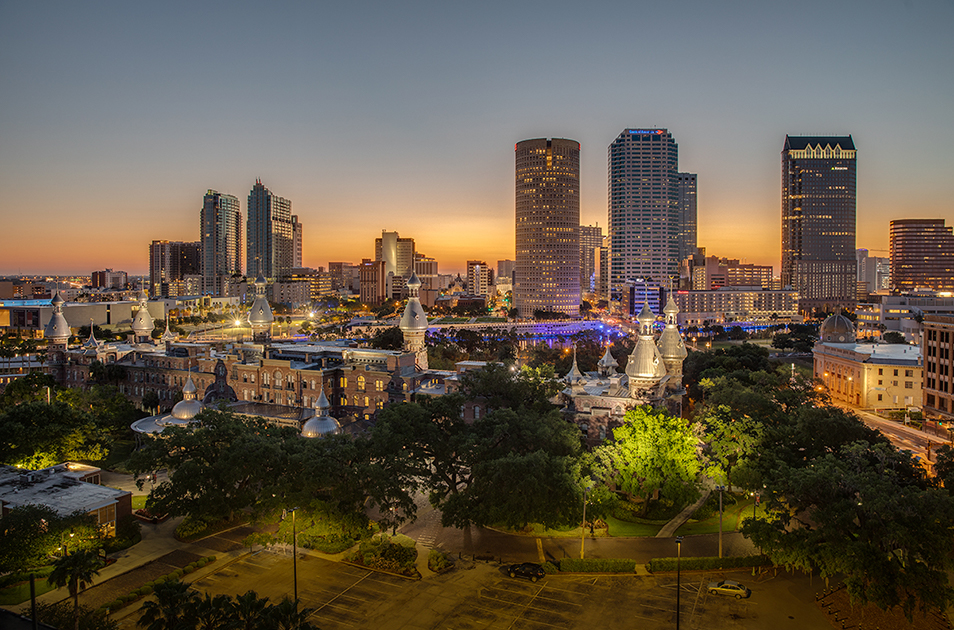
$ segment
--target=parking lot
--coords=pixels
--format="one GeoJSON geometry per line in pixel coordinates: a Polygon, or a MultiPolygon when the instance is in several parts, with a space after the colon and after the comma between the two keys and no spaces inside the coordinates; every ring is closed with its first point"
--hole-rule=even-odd
{"type": "MultiPolygon", "coordinates": [[[[505,567],[495,563],[461,562],[457,568],[445,574],[418,581],[408,580],[310,556],[298,560],[298,588],[303,607],[314,609],[309,620],[323,630],[354,629],[483,629],[544,630],[599,627],[606,630],[639,628],[649,630],[675,627],[676,576],[642,577],[631,575],[550,575],[536,583],[507,577],[505,567]]],[[[745,582],[754,592],[748,600],[709,596],[703,588],[713,574],[682,575],[681,620],[682,628],[765,628],[773,630],[828,630],[831,626],[815,605],[807,578],[782,576],[753,584],[743,573],[730,576],[745,582]]],[[[293,592],[292,558],[268,552],[245,556],[193,584],[202,593],[237,595],[252,589],[274,602],[293,592]]],[[[132,628],[135,616],[124,620],[123,627],[132,628]]]]}

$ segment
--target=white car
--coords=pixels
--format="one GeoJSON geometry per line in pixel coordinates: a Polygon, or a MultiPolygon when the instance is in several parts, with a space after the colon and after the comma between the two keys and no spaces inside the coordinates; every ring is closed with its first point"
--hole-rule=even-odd
{"type": "Polygon", "coordinates": [[[709,594],[714,595],[728,595],[736,597],[737,599],[748,598],[751,594],[751,590],[747,588],[743,585],[735,581],[728,580],[710,582],[707,587],[709,594]]]}

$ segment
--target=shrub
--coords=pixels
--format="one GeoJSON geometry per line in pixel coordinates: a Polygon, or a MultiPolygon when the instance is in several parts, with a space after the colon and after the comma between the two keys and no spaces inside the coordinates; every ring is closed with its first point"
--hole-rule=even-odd
{"type": "Polygon", "coordinates": [[[550,574],[554,574],[559,572],[559,568],[553,563],[547,560],[542,566],[545,573],[550,574]]]}
{"type": "Polygon", "coordinates": [[[442,571],[454,565],[453,564],[447,555],[437,550],[430,550],[428,557],[428,568],[433,571],[438,572],[442,571]]]}
{"type": "Polygon", "coordinates": [[[118,610],[124,606],[124,602],[120,599],[116,599],[103,606],[111,611],[118,610]]]}
{"type": "Polygon", "coordinates": [[[141,595],[148,595],[152,593],[154,589],[155,588],[151,585],[146,584],[138,590],[143,594],[141,595]]]}
{"type": "Polygon", "coordinates": [[[560,571],[567,572],[591,572],[614,573],[622,573],[627,572],[631,573],[635,571],[636,561],[627,559],[608,559],[600,558],[578,559],[567,558],[560,561],[560,571]]]}
{"type": "MultiPolygon", "coordinates": [[[[738,568],[773,565],[768,557],[759,555],[751,556],[729,557],[722,558],[714,557],[692,557],[679,559],[679,566],[681,570],[704,570],[738,568]]],[[[649,564],[649,571],[654,572],[676,571],[677,565],[677,558],[653,558],[649,564]]]]}
{"type": "Polygon", "coordinates": [[[176,527],[175,534],[177,538],[190,538],[202,533],[209,528],[211,522],[206,519],[187,517],[176,527]]]}
{"type": "Polygon", "coordinates": [[[183,570],[181,569],[177,569],[171,573],[171,579],[180,579],[184,574],[183,570]]]}

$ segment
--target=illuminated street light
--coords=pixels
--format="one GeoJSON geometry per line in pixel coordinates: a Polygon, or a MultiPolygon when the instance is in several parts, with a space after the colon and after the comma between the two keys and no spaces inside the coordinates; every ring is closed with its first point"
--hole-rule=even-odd
{"type": "Polygon", "coordinates": [[[675,540],[677,545],[677,587],[676,610],[676,630],[679,630],[680,624],[680,602],[681,580],[680,568],[681,562],[681,545],[683,538],[682,536],[678,536],[675,540]]]}

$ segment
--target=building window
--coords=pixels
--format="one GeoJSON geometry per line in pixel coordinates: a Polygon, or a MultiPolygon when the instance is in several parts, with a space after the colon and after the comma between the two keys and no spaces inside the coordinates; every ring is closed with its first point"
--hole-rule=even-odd
{"type": "Polygon", "coordinates": [[[366,382],[365,377],[359,375],[357,378],[357,387],[359,391],[363,391],[365,390],[366,382]]]}
{"type": "Polygon", "coordinates": [[[341,388],[343,388],[347,387],[347,377],[341,377],[339,380],[339,384],[341,388]]]}
{"type": "Polygon", "coordinates": [[[913,389],[913,382],[911,381],[905,381],[905,383],[904,387],[907,389],[913,389]]]}
{"type": "Polygon", "coordinates": [[[375,384],[376,391],[380,391],[379,392],[384,390],[384,384],[383,380],[377,380],[376,379],[375,384]]]}
{"type": "Polygon", "coordinates": [[[895,368],[893,376],[899,376],[899,370],[895,368]]]}
{"type": "Polygon", "coordinates": [[[878,370],[878,375],[881,376],[883,375],[883,370],[884,369],[880,368],[878,370]]]}
{"type": "Polygon", "coordinates": [[[906,377],[910,378],[914,376],[914,371],[912,370],[905,370],[905,377],[906,377]]]}
{"type": "Polygon", "coordinates": [[[883,401],[883,396],[882,394],[878,394],[877,399],[879,402],[883,401]]]}

